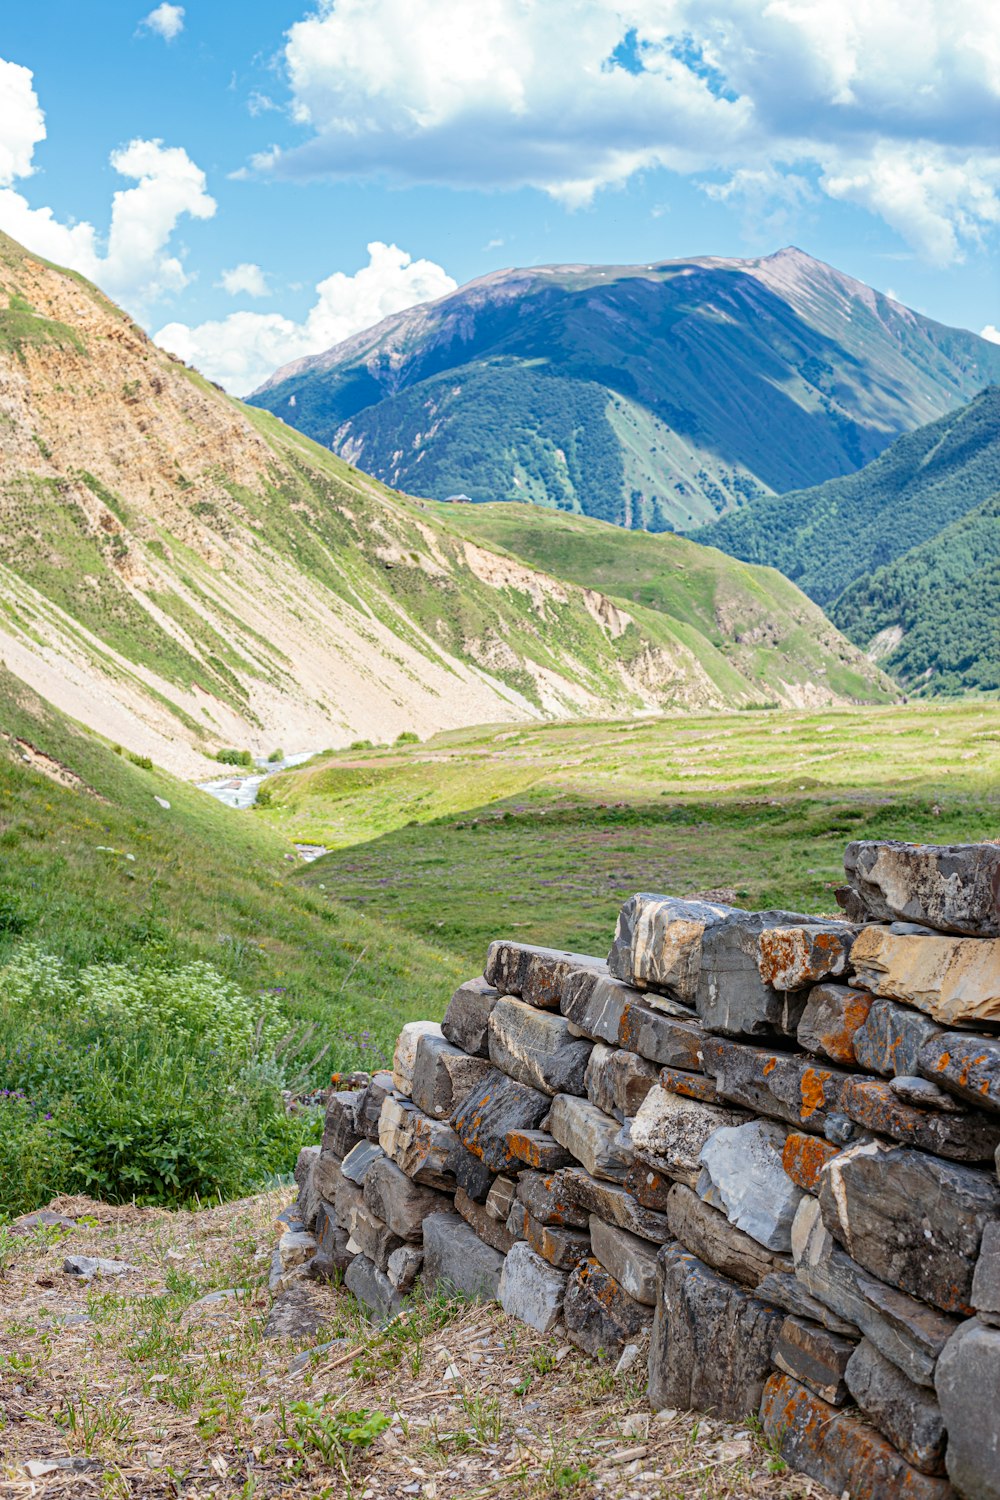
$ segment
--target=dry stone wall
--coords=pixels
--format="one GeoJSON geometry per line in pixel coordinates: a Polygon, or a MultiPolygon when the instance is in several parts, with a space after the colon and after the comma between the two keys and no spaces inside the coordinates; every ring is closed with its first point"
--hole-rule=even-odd
{"type": "Polygon", "coordinates": [[[1000,848],[864,843],[848,846],[842,922],[641,894],[624,904],[608,960],[495,941],[482,975],[456,990],[441,1025],[414,1022],[401,1030],[391,1074],[359,1075],[329,1097],[323,1143],[299,1160],[301,1228],[288,1229],[274,1281],[343,1270],[346,1285],[378,1321],[398,1315],[417,1279],[490,1300],[542,1332],[561,1322],[567,1338],[599,1360],[615,1361],[648,1334],[650,1404],[758,1418],[787,1461],[843,1496],[1000,1500],[1000,848]]]}

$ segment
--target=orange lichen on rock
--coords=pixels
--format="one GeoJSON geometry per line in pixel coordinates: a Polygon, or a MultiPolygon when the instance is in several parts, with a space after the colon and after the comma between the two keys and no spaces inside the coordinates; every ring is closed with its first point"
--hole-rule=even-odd
{"type": "Polygon", "coordinates": [[[782,1155],[782,1165],[787,1176],[802,1190],[812,1193],[817,1191],[821,1172],[831,1159],[838,1154],[838,1148],[817,1137],[794,1131],[787,1136],[782,1155]]]}

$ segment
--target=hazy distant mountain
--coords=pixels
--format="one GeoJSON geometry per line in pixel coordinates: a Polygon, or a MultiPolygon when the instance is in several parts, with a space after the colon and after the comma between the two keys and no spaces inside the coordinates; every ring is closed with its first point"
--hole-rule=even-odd
{"type": "Polygon", "coordinates": [[[409,309],[322,354],[286,365],[250,398],[387,483],[441,499],[458,492],[477,500],[526,500],[635,527],[683,529],[713,520],[755,495],[786,491],[854,471],[878,455],[895,437],[953,409],[1000,375],[1000,347],[922,316],[791,247],[758,261],[703,258],[629,267],[560,266],[495,272],[431,304],[409,309]]]}

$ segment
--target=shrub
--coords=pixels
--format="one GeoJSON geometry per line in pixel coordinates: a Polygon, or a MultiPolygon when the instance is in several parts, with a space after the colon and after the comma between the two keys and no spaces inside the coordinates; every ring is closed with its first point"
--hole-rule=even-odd
{"type": "Polygon", "coordinates": [[[273,798],[273,788],[265,783],[258,787],[255,805],[261,807],[268,807],[272,804],[273,798]]]}
{"type": "Polygon", "coordinates": [[[409,731],[403,731],[396,737],[395,744],[400,745],[419,743],[419,737],[415,732],[409,731]]]}
{"type": "Polygon", "coordinates": [[[130,753],[128,758],[131,763],[142,769],[150,771],[153,770],[153,763],[150,757],[134,753],[130,753]]]}
{"type": "Polygon", "coordinates": [[[245,767],[253,767],[253,757],[250,751],[245,749],[224,748],[217,751],[215,757],[217,761],[223,764],[245,767]]]}
{"type": "MultiPolygon", "coordinates": [[[[350,743],[348,748],[353,751],[366,750],[374,748],[373,743],[370,739],[359,739],[350,743]]],[[[332,754],[333,752],[326,752],[332,754]]]]}
{"type": "Polygon", "coordinates": [[[285,754],[282,748],[277,748],[272,751],[268,757],[268,763],[272,764],[280,762],[285,759],[285,754]]]}

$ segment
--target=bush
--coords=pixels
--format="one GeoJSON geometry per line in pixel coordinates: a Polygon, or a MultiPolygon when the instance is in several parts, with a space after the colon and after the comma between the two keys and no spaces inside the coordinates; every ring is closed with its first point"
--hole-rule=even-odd
{"type": "MultiPolygon", "coordinates": [[[[373,743],[370,739],[359,739],[350,743],[348,748],[353,751],[366,750],[374,748],[373,743]]],[[[325,752],[332,754],[336,752],[325,752]]]]}
{"type": "Polygon", "coordinates": [[[215,758],[219,763],[249,768],[253,766],[253,757],[250,751],[245,749],[241,750],[233,748],[224,748],[217,751],[215,758]]]}
{"type": "Polygon", "coordinates": [[[285,753],[282,748],[277,748],[272,751],[268,757],[268,763],[272,764],[280,762],[285,759],[285,753]]]}
{"type": "Polygon", "coordinates": [[[419,743],[419,737],[415,732],[409,731],[404,731],[397,736],[394,744],[399,745],[412,744],[419,743]]]}
{"type": "Polygon", "coordinates": [[[149,756],[145,756],[134,753],[130,753],[128,758],[131,763],[144,770],[153,771],[153,764],[152,760],[149,756]]]}
{"type": "Polygon", "coordinates": [[[273,788],[264,783],[258,789],[254,805],[261,807],[268,807],[272,804],[273,798],[273,788]]]}

